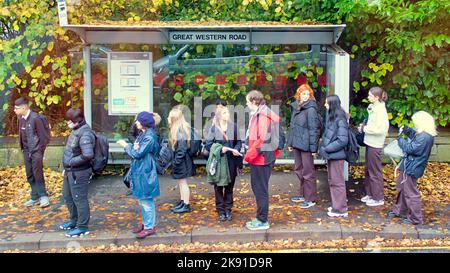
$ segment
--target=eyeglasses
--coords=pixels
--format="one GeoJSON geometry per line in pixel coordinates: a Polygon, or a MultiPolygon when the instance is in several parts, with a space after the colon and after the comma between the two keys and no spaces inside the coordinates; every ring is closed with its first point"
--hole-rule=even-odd
{"type": "Polygon", "coordinates": [[[15,105],[14,110],[18,110],[23,109],[23,106],[16,106],[15,105]]]}

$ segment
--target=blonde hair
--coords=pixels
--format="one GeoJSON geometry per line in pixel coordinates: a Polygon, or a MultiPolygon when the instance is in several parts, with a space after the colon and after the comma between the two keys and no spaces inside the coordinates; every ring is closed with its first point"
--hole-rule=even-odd
{"type": "Polygon", "coordinates": [[[169,113],[168,119],[169,131],[169,143],[174,151],[176,143],[179,139],[180,133],[184,135],[185,136],[185,140],[187,140],[189,147],[191,135],[190,132],[190,127],[189,123],[185,120],[183,113],[181,109],[177,107],[174,107],[169,113]]]}
{"type": "Polygon", "coordinates": [[[437,132],[434,118],[428,113],[424,111],[420,111],[416,113],[412,116],[412,120],[417,130],[417,133],[425,132],[429,134],[433,137],[437,135],[437,132]]]}
{"type": "Polygon", "coordinates": [[[218,122],[223,119],[223,117],[225,113],[229,113],[228,108],[226,106],[218,105],[216,109],[215,115],[216,119],[217,123],[218,122]]]}
{"type": "Polygon", "coordinates": [[[158,113],[154,112],[152,114],[155,122],[155,126],[159,125],[161,121],[162,120],[160,115],[158,113]]]}

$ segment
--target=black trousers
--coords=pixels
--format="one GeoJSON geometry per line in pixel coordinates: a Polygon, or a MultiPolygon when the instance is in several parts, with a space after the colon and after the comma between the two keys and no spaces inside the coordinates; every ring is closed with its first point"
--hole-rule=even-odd
{"type": "Polygon", "coordinates": [[[237,166],[229,161],[230,177],[230,182],[231,183],[226,186],[220,186],[214,185],[215,195],[216,209],[219,215],[223,214],[230,213],[233,206],[233,192],[236,178],[237,174],[237,166]]]}
{"type": "Polygon", "coordinates": [[[43,151],[39,151],[31,153],[24,149],[23,153],[26,171],[27,180],[31,187],[31,200],[37,200],[41,197],[48,196],[45,188],[45,184],[43,170],[43,151]]]}
{"type": "Polygon", "coordinates": [[[269,181],[273,164],[260,166],[256,165],[249,164],[250,168],[251,186],[256,199],[257,207],[257,212],[256,217],[259,221],[264,222],[268,222],[269,202],[269,181]]]}
{"type": "Polygon", "coordinates": [[[63,195],[69,212],[70,218],[74,223],[75,221],[77,227],[83,228],[87,228],[90,218],[90,209],[88,199],[88,188],[92,172],[91,168],[86,170],[76,171],[65,171],[63,187],[63,195]]]}

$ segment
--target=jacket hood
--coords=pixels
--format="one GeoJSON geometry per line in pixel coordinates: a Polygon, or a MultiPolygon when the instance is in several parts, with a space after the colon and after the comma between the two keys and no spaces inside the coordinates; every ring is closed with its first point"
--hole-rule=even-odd
{"type": "Polygon", "coordinates": [[[271,120],[275,122],[279,122],[281,121],[281,117],[274,112],[268,107],[265,105],[264,106],[263,104],[256,114],[257,114],[265,116],[271,120]]]}
{"type": "Polygon", "coordinates": [[[315,100],[309,100],[303,104],[301,106],[299,110],[298,108],[299,104],[297,100],[292,103],[291,104],[292,108],[293,106],[294,111],[299,111],[304,110],[310,108],[315,108],[317,111],[317,104],[315,100]]]}

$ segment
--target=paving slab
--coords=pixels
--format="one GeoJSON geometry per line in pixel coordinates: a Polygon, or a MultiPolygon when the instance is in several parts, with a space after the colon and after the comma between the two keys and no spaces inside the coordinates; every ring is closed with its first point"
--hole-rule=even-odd
{"type": "Polygon", "coordinates": [[[192,242],[208,243],[227,242],[235,242],[242,243],[255,242],[259,242],[266,241],[266,230],[258,231],[250,231],[243,227],[241,228],[220,229],[214,228],[200,227],[192,229],[192,242]]]}
{"type": "Polygon", "coordinates": [[[345,239],[349,239],[347,238],[352,237],[354,239],[372,239],[376,237],[376,232],[372,230],[365,229],[361,227],[344,225],[341,225],[342,234],[342,238],[345,239]]]}
{"type": "Polygon", "coordinates": [[[65,237],[65,232],[54,232],[50,233],[45,233],[41,239],[39,243],[39,249],[64,248],[69,248],[86,247],[102,245],[109,245],[115,243],[115,234],[110,233],[106,232],[93,232],[85,236],[75,238],[71,238],[65,237]]]}
{"type": "Polygon", "coordinates": [[[281,226],[275,226],[267,231],[268,237],[267,241],[292,239],[297,240],[315,240],[320,241],[327,240],[342,239],[342,233],[340,224],[332,223],[325,223],[321,224],[315,223],[307,223],[303,224],[297,224],[291,227],[281,226]]]}
{"type": "Polygon", "coordinates": [[[390,239],[417,239],[418,235],[417,231],[413,225],[399,224],[387,224],[382,231],[376,233],[376,236],[377,235],[383,238],[390,239]]]}
{"type": "Polygon", "coordinates": [[[417,231],[418,233],[419,239],[428,239],[441,238],[450,237],[450,230],[448,229],[439,230],[428,228],[423,228],[417,227],[417,231]]]}
{"type": "Polygon", "coordinates": [[[38,250],[39,248],[39,243],[44,234],[42,233],[33,233],[31,234],[18,234],[11,240],[6,240],[4,239],[0,240],[0,251],[11,250],[17,249],[20,250],[38,250]]]}
{"type": "Polygon", "coordinates": [[[191,243],[191,233],[180,234],[176,233],[158,233],[158,232],[154,235],[149,236],[142,240],[138,240],[132,232],[126,232],[128,233],[123,233],[116,235],[114,243],[117,245],[125,245],[132,244],[138,241],[141,245],[145,246],[159,244],[165,244],[170,245],[175,243],[178,244],[186,244],[191,243]]]}

